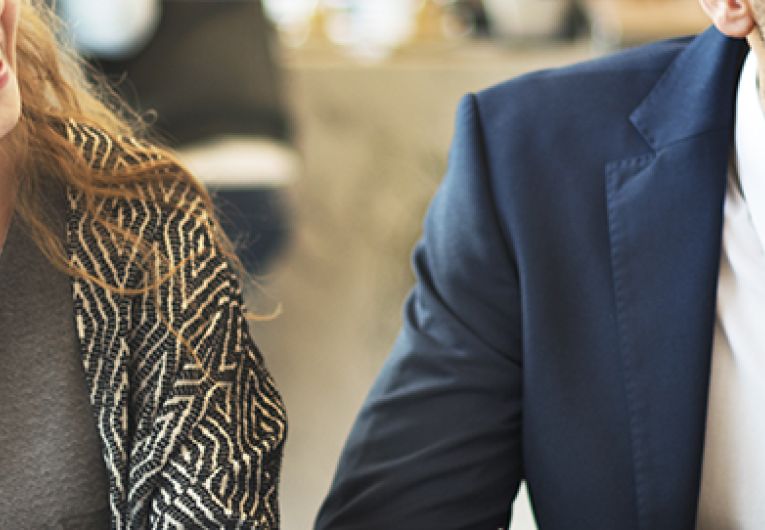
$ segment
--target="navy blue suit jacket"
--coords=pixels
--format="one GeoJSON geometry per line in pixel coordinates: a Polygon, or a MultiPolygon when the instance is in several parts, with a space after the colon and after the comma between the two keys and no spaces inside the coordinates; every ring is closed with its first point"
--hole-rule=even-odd
{"type": "Polygon", "coordinates": [[[694,528],[700,482],[724,201],[737,83],[747,45],[711,29],[698,37],[659,43],[572,67],[535,73],[464,98],[460,104],[448,171],[427,215],[423,237],[415,252],[416,285],[406,305],[403,329],[350,434],[329,495],[317,519],[318,530],[487,529],[505,528],[520,480],[526,480],[540,529],[678,530],[694,528]]]}

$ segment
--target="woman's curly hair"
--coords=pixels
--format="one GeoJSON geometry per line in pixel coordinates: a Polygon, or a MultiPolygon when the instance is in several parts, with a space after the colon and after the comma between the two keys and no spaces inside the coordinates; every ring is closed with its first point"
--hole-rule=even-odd
{"type": "MultiPolygon", "coordinates": [[[[168,204],[170,208],[197,208],[190,214],[200,216],[213,225],[217,245],[241,271],[241,266],[226,235],[220,230],[209,195],[201,184],[183,167],[169,150],[143,140],[148,130],[143,120],[123,103],[102,75],[76,54],[71,44],[61,41],[67,34],[65,26],[44,0],[20,0],[20,13],[17,40],[16,71],[22,105],[21,117],[17,125],[0,143],[0,148],[15,165],[13,173],[16,177],[16,212],[29,227],[38,246],[52,264],[71,275],[85,277],[105,288],[129,294],[155,288],[176,271],[171,267],[156,266],[164,257],[156,254],[151,244],[109,215],[108,210],[99,207],[105,199],[128,200],[146,197],[146,191],[181,183],[193,192],[196,198],[192,205],[168,204]],[[124,251],[142,263],[144,282],[138,289],[110,285],[102,278],[95,277],[67,259],[66,243],[61,236],[61,220],[54,216],[49,192],[51,179],[76,194],[88,213],[98,220],[103,229],[109,230],[124,251]],[[77,145],[65,136],[66,124],[72,122],[107,133],[114,144],[113,148],[129,157],[131,163],[105,167],[93,163],[82,156],[77,145]]],[[[161,200],[163,193],[149,193],[151,197],[161,200]]]]}

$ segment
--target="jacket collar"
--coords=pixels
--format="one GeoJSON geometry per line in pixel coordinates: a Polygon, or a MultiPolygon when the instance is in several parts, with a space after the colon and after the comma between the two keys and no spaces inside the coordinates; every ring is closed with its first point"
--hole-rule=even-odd
{"type": "Polygon", "coordinates": [[[690,43],[671,65],[649,94],[629,117],[634,125],[654,150],[708,131],[723,129],[732,129],[733,124],[735,97],[740,68],[749,47],[744,40],[734,40],[728,38],[712,27],[690,43]]]}

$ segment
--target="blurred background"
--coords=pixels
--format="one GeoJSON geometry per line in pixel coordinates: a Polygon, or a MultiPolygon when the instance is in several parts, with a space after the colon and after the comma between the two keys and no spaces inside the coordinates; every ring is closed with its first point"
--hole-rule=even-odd
{"type": "MultiPolygon", "coordinates": [[[[249,308],[264,316],[280,311],[276,319],[253,323],[252,331],[284,395],[291,421],[280,493],[285,530],[307,530],[328,488],[344,438],[398,331],[401,305],[413,280],[409,265],[409,254],[420,233],[421,219],[445,169],[455,107],[461,96],[525,72],[579,61],[647,41],[701,31],[708,25],[694,0],[232,0],[51,0],[68,25],[69,38],[113,83],[119,93],[154,124],[158,138],[178,150],[181,157],[212,190],[227,229],[238,243],[240,254],[257,281],[246,292],[249,308]]],[[[527,498],[523,492],[516,502],[513,530],[535,529],[527,498]]]]}

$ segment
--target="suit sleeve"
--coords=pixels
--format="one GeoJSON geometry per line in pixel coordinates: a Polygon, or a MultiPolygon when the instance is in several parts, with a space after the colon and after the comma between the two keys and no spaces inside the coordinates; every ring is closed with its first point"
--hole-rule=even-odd
{"type": "Polygon", "coordinates": [[[317,518],[316,530],[468,528],[473,529],[505,528],[521,477],[521,327],[518,273],[510,240],[499,221],[481,129],[481,119],[475,96],[467,95],[460,103],[447,174],[429,209],[422,238],[413,255],[417,282],[405,305],[403,328],[393,349],[358,416],[341,455],[334,482],[317,518]]]}

